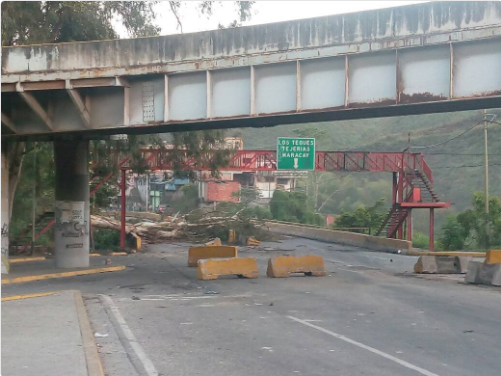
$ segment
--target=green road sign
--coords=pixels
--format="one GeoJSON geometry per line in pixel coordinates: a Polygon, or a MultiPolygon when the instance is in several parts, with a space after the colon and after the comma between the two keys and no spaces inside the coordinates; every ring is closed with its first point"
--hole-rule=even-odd
{"type": "Polygon", "coordinates": [[[279,137],[277,140],[277,170],[315,170],[315,138],[291,138],[279,137]]]}

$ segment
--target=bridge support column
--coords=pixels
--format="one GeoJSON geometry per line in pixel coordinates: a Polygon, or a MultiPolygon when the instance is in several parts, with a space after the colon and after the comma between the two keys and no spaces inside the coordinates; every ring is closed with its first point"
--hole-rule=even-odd
{"type": "Polygon", "coordinates": [[[125,250],[126,246],[126,169],[122,168],[121,171],[121,211],[120,234],[120,246],[121,250],[125,250]]]}
{"type": "Polygon", "coordinates": [[[412,210],[409,210],[409,212],[407,218],[407,240],[412,242],[412,210]]]}
{"type": "Polygon", "coordinates": [[[429,250],[432,251],[434,250],[434,209],[430,207],[429,231],[429,250]]]}
{"type": "Polygon", "coordinates": [[[392,205],[396,204],[397,202],[398,183],[398,174],[397,172],[393,172],[393,177],[392,196],[392,205]]]}
{"type": "Polygon", "coordinates": [[[56,180],[55,189],[55,267],[62,268],[89,267],[89,227],[90,220],[88,157],[88,141],[54,141],[55,155],[56,180]]]}
{"type": "Polygon", "coordinates": [[[1,162],[1,233],[1,274],[7,274],[9,270],[9,263],[8,259],[9,251],[9,224],[10,220],[9,205],[9,167],[8,158],[5,151],[7,146],[2,145],[1,162]]]}

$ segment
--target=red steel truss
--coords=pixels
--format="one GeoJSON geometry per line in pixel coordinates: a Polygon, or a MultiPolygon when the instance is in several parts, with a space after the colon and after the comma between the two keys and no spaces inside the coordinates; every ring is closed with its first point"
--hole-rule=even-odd
{"type": "MultiPolygon", "coordinates": [[[[320,171],[354,171],[377,172],[397,172],[402,170],[421,170],[432,182],[432,172],[421,153],[389,152],[318,151],[315,156],[315,170],[320,171]]],[[[229,165],[220,169],[222,171],[240,171],[244,172],[271,171],[277,170],[276,161],[276,151],[264,150],[240,150],[235,152],[229,165]]],[[[173,168],[170,158],[172,151],[168,150],[155,150],[143,149],[142,154],[151,170],[172,170],[173,168]]],[[[194,159],[187,157],[183,162],[183,169],[201,171],[210,170],[211,156],[209,152],[205,158],[207,162],[198,166],[194,159]]]]}

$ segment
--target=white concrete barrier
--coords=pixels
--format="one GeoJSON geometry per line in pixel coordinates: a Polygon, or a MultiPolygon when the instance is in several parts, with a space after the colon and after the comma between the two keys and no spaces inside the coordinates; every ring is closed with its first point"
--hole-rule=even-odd
{"type": "Polygon", "coordinates": [[[401,250],[404,254],[412,250],[412,245],[409,241],[386,238],[356,233],[297,225],[293,225],[273,222],[265,222],[271,232],[315,240],[371,249],[383,251],[396,251],[401,250]]]}
{"type": "Polygon", "coordinates": [[[455,257],[441,256],[420,256],[414,267],[414,272],[420,274],[465,274],[467,271],[468,265],[472,258],[468,256],[455,257]]]}
{"type": "Polygon", "coordinates": [[[497,286],[501,286],[501,264],[489,264],[485,262],[484,263],[477,261],[471,261],[468,266],[468,270],[465,279],[465,283],[478,284],[497,286]]]}

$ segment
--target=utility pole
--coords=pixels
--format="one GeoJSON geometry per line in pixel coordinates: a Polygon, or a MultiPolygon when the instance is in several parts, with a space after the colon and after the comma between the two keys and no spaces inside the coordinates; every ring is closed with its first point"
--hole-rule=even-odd
{"type": "Polygon", "coordinates": [[[489,246],[489,230],[488,226],[489,206],[489,173],[488,150],[488,131],[487,112],[484,108],[484,143],[485,165],[485,244],[487,249],[489,246]]]}

